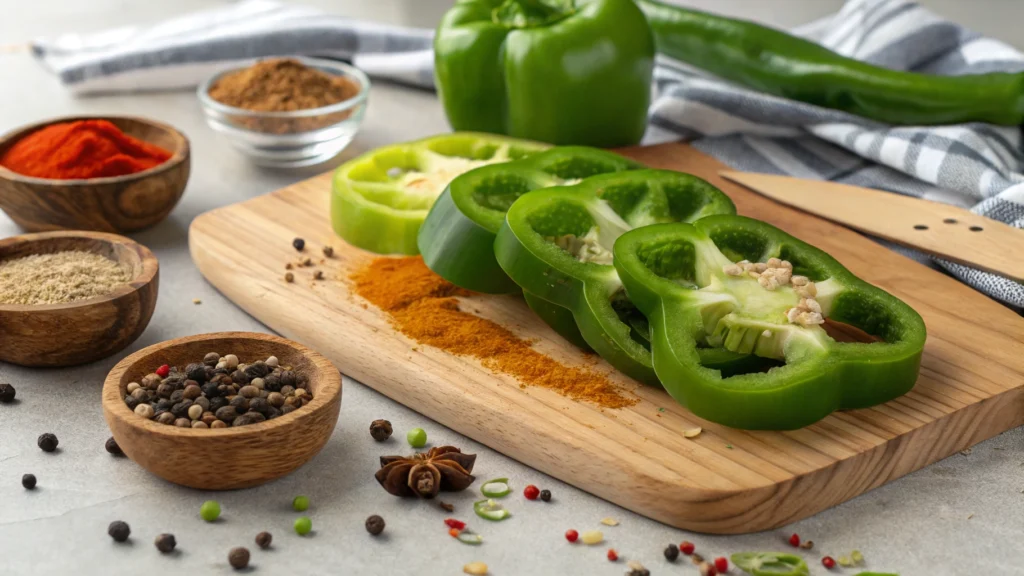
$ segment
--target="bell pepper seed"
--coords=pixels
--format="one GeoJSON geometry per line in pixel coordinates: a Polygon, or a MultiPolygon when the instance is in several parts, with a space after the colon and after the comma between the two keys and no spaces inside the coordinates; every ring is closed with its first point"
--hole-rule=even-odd
{"type": "Polygon", "coordinates": [[[488,567],[486,563],[480,562],[473,562],[463,566],[463,572],[475,576],[482,576],[488,574],[488,567]]]}
{"type": "Polygon", "coordinates": [[[603,541],[603,532],[596,530],[590,530],[588,531],[584,531],[580,536],[580,540],[585,544],[590,545],[594,545],[598,544],[603,541]]]}

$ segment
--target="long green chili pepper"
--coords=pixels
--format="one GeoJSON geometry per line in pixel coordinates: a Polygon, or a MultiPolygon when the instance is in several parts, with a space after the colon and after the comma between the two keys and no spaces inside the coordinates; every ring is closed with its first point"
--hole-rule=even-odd
{"type": "Polygon", "coordinates": [[[654,33],[658,52],[758,91],[843,111],[890,124],[937,125],[977,121],[1010,126],[1024,124],[1024,73],[991,73],[956,76],[938,76],[887,69],[843,56],[817,44],[765,26],[662,3],[655,0],[635,0],[646,15],[654,33]]]}

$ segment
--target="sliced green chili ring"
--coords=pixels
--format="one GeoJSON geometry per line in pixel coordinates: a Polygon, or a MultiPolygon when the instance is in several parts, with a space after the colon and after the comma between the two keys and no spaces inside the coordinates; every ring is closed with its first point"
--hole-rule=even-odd
{"type": "Polygon", "coordinates": [[[477,545],[481,544],[483,540],[481,535],[475,533],[469,530],[462,530],[457,537],[459,541],[465,544],[472,545],[477,545]]]}
{"type": "Polygon", "coordinates": [[[509,485],[507,478],[498,478],[485,482],[481,487],[481,493],[488,498],[498,498],[503,497],[511,493],[512,489],[509,485]],[[504,488],[490,489],[488,487],[497,484],[501,485],[504,488]]]}
{"type": "Polygon", "coordinates": [[[810,572],[807,563],[800,557],[792,554],[768,552],[747,552],[731,554],[731,560],[736,567],[753,576],[809,576],[810,572]]]}
{"type": "Polygon", "coordinates": [[[474,512],[480,517],[490,521],[501,521],[511,516],[510,512],[492,499],[487,499],[474,502],[474,512]]]}

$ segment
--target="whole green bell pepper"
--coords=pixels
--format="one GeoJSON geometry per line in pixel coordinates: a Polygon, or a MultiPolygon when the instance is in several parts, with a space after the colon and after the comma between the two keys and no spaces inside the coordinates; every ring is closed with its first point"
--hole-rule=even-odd
{"type": "Polygon", "coordinates": [[[481,293],[517,293],[520,289],[503,271],[495,259],[493,245],[496,234],[504,222],[506,212],[515,200],[529,191],[559,185],[600,174],[645,168],[641,164],[614,153],[594,148],[572,146],[553,148],[516,161],[474,169],[452,180],[431,209],[420,230],[418,246],[426,264],[430,269],[455,285],[481,293]]]}
{"type": "Polygon", "coordinates": [[[436,85],[448,119],[454,129],[499,133],[553,143],[611,147],[637,144],[645,132],[655,54],[654,41],[644,15],[632,0],[458,0],[443,18],[437,30],[434,43],[436,85]]]}
{"type": "Polygon", "coordinates": [[[379,148],[347,162],[337,169],[332,180],[331,219],[335,232],[352,245],[378,253],[416,254],[419,228],[437,197],[453,178],[473,168],[522,158],[549,147],[545,144],[489,134],[455,133],[379,148]]]}
{"type": "Polygon", "coordinates": [[[513,203],[493,245],[502,270],[526,292],[571,311],[584,341],[614,367],[635,379],[652,384],[657,383],[646,342],[637,332],[630,319],[637,311],[625,296],[612,262],[611,247],[619,236],[630,229],[660,222],[691,221],[710,214],[734,213],[735,209],[729,198],[712,185],[692,175],[664,170],[638,170],[592,176],[573,186],[548,188],[527,193],[513,203]]]}
{"type": "Polygon", "coordinates": [[[768,224],[747,217],[714,215],[691,224],[654,225],[624,233],[614,245],[614,264],[629,297],[650,321],[653,366],[664,387],[675,399],[702,418],[733,427],[748,429],[795,429],[812,424],[836,410],[868,407],[896,398],[914,387],[926,337],[925,323],[913,309],[895,297],[856,277],[828,254],[768,224]],[[785,361],[785,365],[766,372],[726,376],[700,365],[697,350],[703,345],[785,361]],[[823,329],[825,318],[854,326],[877,338],[879,342],[835,342],[823,329]]]}
{"type": "Polygon", "coordinates": [[[998,72],[953,76],[940,76],[888,69],[841,55],[817,43],[748,21],[729,18],[652,0],[636,0],[647,16],[655,36],[659,52],[749,88],[790,99],[844,111],[891,124],[929,125],[980,122],[1017,126],[1024,123],[1024,72],[998,72]]]}

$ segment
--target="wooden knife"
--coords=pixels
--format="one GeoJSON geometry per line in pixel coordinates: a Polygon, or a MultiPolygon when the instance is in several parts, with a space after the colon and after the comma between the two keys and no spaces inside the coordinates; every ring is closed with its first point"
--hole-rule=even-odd
{"type": "Polygon", "coordinates": [[[777,201],[866,233],[932,254],[941,258],[1001,275],[1019,282],[1024,282],[1024,231],[953,206],[887,192],[836,183],[765,174],[721,171],[720,176],[777,201]]]}

